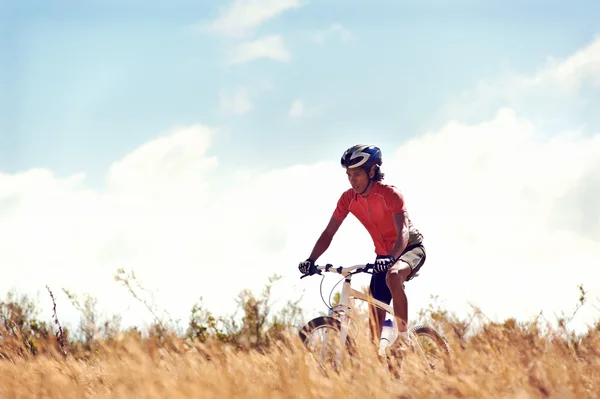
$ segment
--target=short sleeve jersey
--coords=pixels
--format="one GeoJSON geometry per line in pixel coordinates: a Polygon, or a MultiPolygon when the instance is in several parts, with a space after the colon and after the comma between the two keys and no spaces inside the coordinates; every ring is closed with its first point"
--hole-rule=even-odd
{"type": "Polygon", "coordinates": [[[392,251],[397,235],[394,220],[396,214],[404,212],[409,230],[409,241],[407,245],[417,244],[423,241],[423,236],[413,225],[408,215],[404,198],[401,192],[393,186],[375,182],[372,191],[366,198],[355,193],[353,189],[349,189],[342,194],[333,213],[333,217],[342,222],[350,212],[358,219],[367,230],[373,240],[376,255],[387,255],[392,251]]]}

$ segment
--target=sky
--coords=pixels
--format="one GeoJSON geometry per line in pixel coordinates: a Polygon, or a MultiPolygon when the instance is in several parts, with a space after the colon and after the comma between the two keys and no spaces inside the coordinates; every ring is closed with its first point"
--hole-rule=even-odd
{"type": "MultiPolygon", "coordinates": [[[[600,317],[593,305],[600,292],[600,117],[600,6],[599,2],[447,2],[306,0],[154,1],[53,2],[0,0],[0,263],[3,269],[0,293],[12,289],[35,296],[48,318],[52,307],[45,285],[54,289],[60,319],[76,322],[79,316],[60,288],[97,296],[102,314],[122,313],[126,324],[148,323],[152,317],[112,278],[119,267],[134,271],[162,307],[184,322],[198,297],[217,315],[233,311],[237,292],[247,287],[258,293],[274,272],[284,276],[275,289],[277,304],[301,296],[307,319],[325,310],[319,291],[320,276],[300,280],[297,264],[306,258],[327,222],[342,191],[350,187],[338,160],[345,149],[357,143],[374,143],[382,148],[386,181],[404,192],[412,221],[425,235],[428,258],[420,276],[406,285],[411,318],[437,294],[448,308],[462,315],[475,303],[492,319],[530,319],[542,310],[548,319],[575,306],[581,282],[591,297],[571,326],[581,329],[600,317]]],[[[374,260],[371,240],[356,220],[349,216],[319,263],[354,264],[374,260]]],[[[325,298],[340,278],[333,274],[324,280],[325,298]]],[[[368,285],[368,276],[359,276],[357,286],[368,285]]]]}

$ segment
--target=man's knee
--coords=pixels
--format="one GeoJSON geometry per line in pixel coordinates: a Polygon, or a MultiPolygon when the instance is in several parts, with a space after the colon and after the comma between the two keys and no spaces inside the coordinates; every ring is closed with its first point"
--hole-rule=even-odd
{"type": "Polygon", "coordinates": [[[400,260],[397,264],[388,271],[386,275],[386,283],[389,289],[393,292],[403,288],[404,283],[411,272],[411,267],[407,263],[400,260]]]}

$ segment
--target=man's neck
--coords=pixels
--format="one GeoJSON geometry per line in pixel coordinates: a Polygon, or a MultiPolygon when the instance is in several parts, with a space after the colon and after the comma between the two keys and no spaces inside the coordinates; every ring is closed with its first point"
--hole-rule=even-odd
{"type": "Polygon", "coordinates": [[[367,189],[364,193],[360,194],[361,196],[365,198],[369,196],[372,191],[374,190],[376,182],[375,181],[371,181],[367,189]]]}

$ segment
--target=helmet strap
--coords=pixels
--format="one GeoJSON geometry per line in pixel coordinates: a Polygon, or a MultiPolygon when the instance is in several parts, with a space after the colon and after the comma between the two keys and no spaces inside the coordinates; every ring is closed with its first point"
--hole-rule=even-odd
{"type": "Polygon", "coordinates": [[[365,167],[365,170],[367,173],[369,180],[367,185],[364,190],[360,193],[358,194],[360,195],[364,194],[369,188],[374,180],[374,179],[369,176],[370,172],[373,168],[372,166],[371,169],[367,171],[365,167]]]}
{"type": "Polygon", "coordinates": [[[360,195],[364,194],[371,185],[372,184],[372,180],[370,179],[369,178],[369,182],[368,184],[362,192],[358,194],[360,195]]]}

